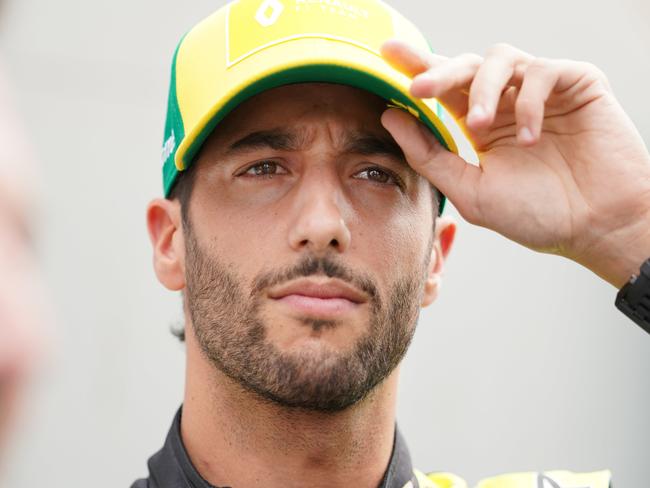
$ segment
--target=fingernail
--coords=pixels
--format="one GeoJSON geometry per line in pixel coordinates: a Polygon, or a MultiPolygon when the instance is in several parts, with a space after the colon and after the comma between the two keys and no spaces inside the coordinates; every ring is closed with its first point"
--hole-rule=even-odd
{"type": "Polygon", "coordinates": [[[436,78],[433,74],[429,72],[425,72],[416,76],[413,81],[420,80],[428,82],[434,81],[437,79],[436,78]]]}
{"type": "Polygon", "coordinates": [[[519,132],[519,138],[521,142],[527,143],[531,142],[535,139],[534,138],[532,133],[528,127],[522,127],[519,132]]]}
{"type": "Polygon", "coordinates": [[[473,106],[468,114],[467,119],[468,124],[471,124],[476,121],[486,118],[487,112],[483,106],[479,104],[472,105],[473,106]]]}

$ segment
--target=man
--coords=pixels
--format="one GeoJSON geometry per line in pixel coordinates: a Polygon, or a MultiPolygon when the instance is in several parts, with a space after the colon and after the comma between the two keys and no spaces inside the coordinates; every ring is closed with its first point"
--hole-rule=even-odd
{"type": "MultiPolygon", "coordinates": [[[[531,248],[569,257],[620,288],[650,254],[650,156],[637,132],[612,95],[603,73],[585,63],[539,59],[506,45],[494,46],[484,58],[470,54],[451,59],[427,53],[425,39],[395,11],[376,1],[240,0],[215,13],[188,33],[175,54],[163,156],[165,198],[152,201],[147,214],[157,276],[166,288],[183,292],[187,356],[186,395],[162,450],[149,460],[149,479],[136,481],[135,487],[463,487],[462,479],[447,473],[424,474],[412,468],[405,444],[395,426],[395,401],[399,364],[412,338],[419,309],[435,301],[444,263],[454,241],[455,222],[440,215],[446,195],[469,221],[495,230],[531,248]],[[438,99],[463,127],[477,148],[481,167],[471,166],[461,159],[431,97],[438,99]]],[[[481,487],[548,486],[605,488],[610,485],[608,471],[586,474],[561,472],[508,475],[483,482],[481,487]]]]}

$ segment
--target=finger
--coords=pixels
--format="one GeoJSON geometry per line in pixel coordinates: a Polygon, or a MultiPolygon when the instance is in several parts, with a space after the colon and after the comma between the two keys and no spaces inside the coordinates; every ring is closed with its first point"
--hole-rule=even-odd
{"type": "Polygon", "coordinates": [[[570,60],[552,60],[559,72],[558,79],[547,108],[551,107],[552,114],[567,113],[578,108],[583,107],[604,96],[612,94],[611,86],[605,74],[597,67],[590,63],[570,60]]]}
{"type": "Polygon", "coordinates": [[[470,87],[469,102],[470,108],[467,119],[467,126],[475,130],[489,127],[493,121],[501,95],[517,71],[532,61],[532,56],[511,46],[501,44],[492,48],[479,68],[470,87]]]}
{"type": "Polygon", "coordinates": [[[466,114],[468,103],[468,89],[483,60],[479,55],[467,53],[442,62],[423,73],[416,76],[411,87],[411,93],[415,96],[421,98],[438,98],[457,119],[466,114]]]}
{"type": "Polygon", "coordinates": [[[411,78],[426,71],[433,66],[445,60],[445,57],[428,52],[422,51],[402,41],[392,39],[384,43],[380,50],[382,57],[392,66],[399,71],[411,78]]]}
{"type": "Polygon", "coordinates": [[[539,141],[541,133],[546,103],[550,95],[558,82],[560,75],[559,70],[548,61],[537,57],[526,70],[523,81],[515,107],[515,116],[517,127],[517,139],[520,144],[528,146],[532,145],[539,141]]]}
{"type": "Polygon", "coordinates": [[[476,201],[477,189],[481,171],[478,167],[470,164],[457,155],[445,149],[430,131],[414,117],[399,109],[389,109],[382,114],[381,122],[401,147],[410,166],[448,197],[464,218],[471,222],[476,222],[478,213],[476,201]]]}
{"type": "Polygon", "coordinates": [[[431,68],[425,72],[418,75],[414,78],[411,90],[412,94],[421,98],[431,98],[436,97],[451,90],[459,90],[463,88],[468,88],[477,71],[483,60],[480,56],[472,53],[466,53],[459,56],[448,59],[431,68]]]}

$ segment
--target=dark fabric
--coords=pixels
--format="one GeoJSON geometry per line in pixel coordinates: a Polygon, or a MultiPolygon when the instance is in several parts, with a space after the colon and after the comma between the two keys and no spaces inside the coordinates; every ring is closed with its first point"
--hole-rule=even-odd
{"type": "MultiPolygon", "coordinates": [[[[180,433],[181,407],[176,414],[164,445],[162,449],[152,456],[148,461],[149,475],[148,479],[140,479],[132,484],[130,488],[215,488],[200,476],[190,461],[181,439],[180,433]]],[[[403,488],[406,483],[412,480],[414,488],[418,486],[414,476],[409,452],[399,430],[396,428],[392,455],[386,472],[379,488],[403,488]]]]}

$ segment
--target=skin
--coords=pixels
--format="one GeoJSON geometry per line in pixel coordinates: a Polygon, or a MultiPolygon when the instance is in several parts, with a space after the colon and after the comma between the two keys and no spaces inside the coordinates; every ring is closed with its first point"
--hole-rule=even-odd
{"type": "Polygon", "coordinates": [[[409,164],[446,194],[464,218],[474,224],[489,228],[531,249],[560,255],[580,263],[619,289],[650,255],[650,157],[641,136],[614,96],[605,75],[596,67],[584,62],[538,58],[506,44],[494,45],[483,57],[469,52],[453,59],[424,53],[398,41],[388,41],[383,48],[383,56],[395,67],[413,78],[411,93],[418,97],[437,97],[455,117],[473,142],[479,157],[480,166],[471,165],[453,154],[442,151],[433,138],[419,129],[415,120],[395,110],[386,112],[381,120],[405,151],[409,164]]]}
{"type": "MultiPolygon", "coordinates": [[[[396,157],[387,155],[365,155],[345,149],[345,137],[357,131],[385,138],[390,137],[379,121],[386,104],[375,96],[351,87],[321,84],[286,86],[261,94],[235,110],[207,142],[197,163],[195,184],[188,211],[197,244],[237,273],[245,287],[262,270],[295,264],[303,255],[332,256],[351,268],[370,274],[381,296],[386,300],[391,283],[405,270],[422,268],[422,263],[430,261],[422,277],[419,305],[428,306],[436,297],[444,261],[453,241],[456,226],[450,219],[439,219],[434,233],[434,211],[429,183],[396,157]],[[282,128],[302,134],[302,144],[292,149],[255,148],[233,153],[228,150],[232,143],[253,132],[282,128]],[[281,164],[273,178],[256,176],[249,167],[267,159],[281,164]],[[393,180],[369,179],[368,166],[394,172],[403,183],[401,189],[393,180]],[[402,263],[398,268],[385,263],[402,263]]],[[[282,407],[259,398],[225,376],[200,351],[190,314],[186,314],[187,358],[186,389],[181,430],[191,460],[205,479],[216,486],[378,486],[392,451],[397,368],[364,399],[336,414],[282,407]]],[[[284,354],[324,357],[348,351],[368,329],[369,309],[361,304],[341,317],[338,325],[317,331],[305,326],[293,310],[266,297],[263,307],[268,341],[284,354]]],[[[171,290],[184,290],[187,284],[186,238],[178,202],[160,199],[149,204],[148,221],[155,252],[155,268],[160,281],[171,290]]]]}
{"type": "MultiPolygon", "coordinates": [[[[397,41],[386,42],[382,53],[389,63],[413,78],[412,93],[418,97],[436,96],[458,120],[474,144],[480,160],[478,168],[447,152],[410,116],[396,109],[385,110],[373,99],[351,88],[325,85],[281,88],[270,96],[261,95],[247,110],[238,110],[209,142],[201,158],[190,213],[199,242],[208,243],[247,277],[270,262],[287,264],[302,252],[333,252],[355,267],[372,272],[383,291],[399,268],[390,264],[422,259],[434,217],[426,196],[429,181],[445,193],[467,221],[492,229],[532,249],[562,255],[585,266],[617,287],[622,285],[650,253],[650,157],[642,139],[614,97],[603,74],[593,66],[575,61],[539,59],[505,44],[492,47],[484,58],[470,53],[451,59],[420,52],[397,41]],[[228,142],[246,130],[277,126],[278,122],[308,128],[313,134],[307,147],[289,154],[249,154],[233,167],[272,156],[286,158],[290,176],[251,185],[232,178],[233,170],[220,159],[228,142]],[[402,195],[373,187],[355,177],[359,168],[337,149],[341,134],[360,127],[389,132],[402,149],[411,168],[423,176],[402,195]]],[[[187,374],[182,435],[191,458],[201,474],[211,483],[238,486],[377,486],[387,466],[392,445],[398,368],[360,403],[334,415],[279,408],[248,393],[216,371],[201,354],[188,319],[187,326],[187,374]]],[[[186,287],[184,234],[178,201],[154,200],[148,208],[148,225],[154,248],[154,265],[160,281],[171,290],[182,290],[186,287]]],[[[269,314],[286,325],[269,333],[277,347],[285,350],[345,348],[364,327],[363,313],[350,319],[350,327],[334,328],[317,337],[283,317],[282,310],[269,308],[269,314]]],[[[432,304],[437,294],[444,262],[454,239],[455,224],[447,218],[438,218],[427,276],[422,288],[421,306],[432,304]]]]}

